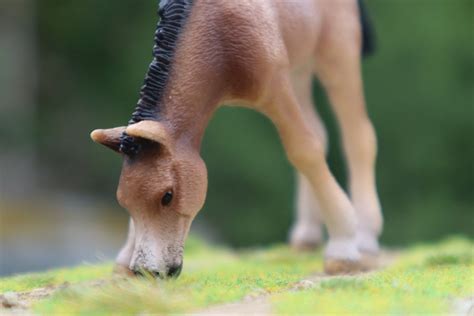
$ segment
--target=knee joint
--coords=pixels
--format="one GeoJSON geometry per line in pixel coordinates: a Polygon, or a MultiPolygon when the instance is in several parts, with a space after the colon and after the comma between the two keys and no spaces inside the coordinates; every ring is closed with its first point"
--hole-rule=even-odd
{"type": "Polygon", "coordinates": [[[315,138],[311,138],[309,139],[303,139],[297,142],[288,150],[288,158],[291,163],[297,168],[302,169],[310,168],[316,165],[325,160],[325,147],[323,143],[319,140],[315,138]]]}

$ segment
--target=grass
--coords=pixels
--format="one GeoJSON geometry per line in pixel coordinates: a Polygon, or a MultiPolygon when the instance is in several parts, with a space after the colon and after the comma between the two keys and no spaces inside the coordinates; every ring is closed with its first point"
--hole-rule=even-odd
{"type": "Polygon", "coordinates": [[[0,293],[11,292],[11,291],[18,292],[28,291],[33,289],[51,286],[57,286],[66,283],[76,283],[94,280],[108,276],[112,268],[111,262],[106,264],[96,265],[85,265],[72,268],[68,268],[58,269],[40,273],[31,273],[0,279],[0,293]]]}
{"type": "Polygon", "coordinates": [[[272,297],[273,308],[278,314],[297,315],[312,313],[327,314],[331,313],[359,315],[376,314],[396,314],[400,315],[415,314],[449,314],[453,312],[455,299],[468,298],[474,295],[474,280],[473,243],[460,239],[449,239],[437,245],[415,247],[402,253],[396,264],[380,272],[365,276],[347,279],[343,278],[322,281],[314,288],[298,292],[282,293],[272,297]]]}
{"type": "Polygon", "coordinates": [[[182,275],[178,280],[160,281],[145,279],[118,279],[111,276],[111,263],[94,266],[85,266],[0,279],[0,291],[25,291],[40,287],[69,283],[65,290],[33,304],[32,310],[41,314],[105,314],[180,313],[198,310],[214,305],[241,300],[248,295],[267,294],[273,311],[282,314],[346,313],[355,314],[379,313],[383,314],[392,313],[406,314],[413,313],[449,313],[455,298],[466,298],[474,294],[473,242],[460,238],[452,238],[437,244],[416,246],[401,252],[397,262],[383,271],[355,277],[321,278],[312,289],[294,291],[293,286],[296,282],[322,270],[321,252],[310,254],[294,253],[285,246],[273,246],[264,250],[250,250],[236,253],[224,248],[212,247],[196,239],[189,240],[186,248],[185,267],[182,275]],[[104,280],[100,286],[92,285],[89,281],[99,279],[104,280]]]}

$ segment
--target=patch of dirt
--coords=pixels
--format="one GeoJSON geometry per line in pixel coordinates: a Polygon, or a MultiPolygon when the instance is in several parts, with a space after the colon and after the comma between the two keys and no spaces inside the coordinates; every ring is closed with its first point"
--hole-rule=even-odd
{"type": "Polygon", "coordinates": [[[51,286],[40,288],[35,289],[31,291],[23,292],[8,292],[0,295],[0,301],[2,309],[17,309],[24,310],[30,307],[32,303],[38,300],[48,297],[58,290],[67,288],[69,285],[67,282],[58,286],[51,286]]]}
{"type": "MultiPolygon", "coordinates": [[[[50,297],[57,292],[65,290],[71,287],[70,283],[66,282],[59,285],[52,285],[45,287],[23,292],[7,292],[0,295],[0,315],[29,315],[28,311],[32,304],[40,300],[50,297]]],[[[93,287],[101,286],[108,281],[102,280],[99,280],[77,285],[93,287]]]]}
{"type": "Polygon", "coordinates": [[[191,313],[191,315],[201,316],[208,315],[224,315],[228,316],[247,315],[271,315],[271,305],[269,301],[267,296],[263,296],[250,301],[244,300],[240,302],[233,303],[221,305],[216,306],[208,308],[199,312],[191,313]]]}
{"type": "Polygon", "coordinates": [[[50,286],[42,288],[35,289],[31,291],[25,292],[7,292],[1,295],[0,296],[0,314],[5,316],[14,315],[32,315],[28,310],[33,302],[43,299],[50,296],[55,292],[61,289],[69,286],[69,284],[65,283],[59,286],[50,286]]]}

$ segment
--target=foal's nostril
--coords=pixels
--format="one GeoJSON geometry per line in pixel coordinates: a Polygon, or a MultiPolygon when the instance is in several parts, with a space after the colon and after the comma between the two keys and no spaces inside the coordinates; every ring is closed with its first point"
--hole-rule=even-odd
{"type": "Polygon", "coordinates": [[[178,277],[180,274],[182,270],[182,264],[178,264],[180,265],[174,265],[169,267],[167,274],[168,277],[178,277]]]}
{"type": "Polygon", "coordinates": [[[142,277],[147,277],[160,278],[160,273],[156,271],[151,271],[137,270],[132,271],[134,272],[135,276],[142,277]]]}
{"type": "Polygon", "coordinates": [[[155,278],[160,278],[160,273],[156,271],[150,271],[149,273],[155,278]]]}
{"type": "Polygon", "coordinates": [[[160,274],[160,272],[156,271],[152,271],[140,269],[135,270],[132,272],[136,275],[134,276],[143,277],[163,278],[163,276],[170,277],[177,277],[180,275],[182,268],[182,264],[178,265],[173,265],[169,267],[166,274],[160,274]]]}

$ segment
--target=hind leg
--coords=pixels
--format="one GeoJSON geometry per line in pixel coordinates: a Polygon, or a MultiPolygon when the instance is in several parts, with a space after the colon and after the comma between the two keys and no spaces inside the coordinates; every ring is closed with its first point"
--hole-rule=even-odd
{"type": "Polygon", "coordinates": [[[352,18],[334,19],[341,23],[334,23],[323,40],[323,44],[317,55],[317,62],[316,66],[317,74],[326,90],[342,131],[343,148],[347,159],[349,172],[349,187],[351,199],[357,214],[358,219],[357,236],[359,249],[367,253],[378,253],[378,238],[382,229],[382,216],[376,189],[375,176],[376,138],[374,130],[366,111],[361,72],[360,39],[360,29],[358,15],[354,14],[352,18]]]}
{"type": "Polygon", "coordinates": [[[363,99],[360,95],[352,97],[347,94],[347,90],[343,92],[338,88],[330,88],[328,92],[336,113],[342,133],[343,146],[349,169],[349,187],[351,199],[358,216],[358,246],[361,251],[369,253],[377,253],[379,249],[378,238],[382,230],[382,217],[381,210],[376,188],[375,173],[376,143],[376,136],[372,125],[366,113],[363,99]]]}
{"type": "MultiPolygon", "coordinates": [[[[323,235],[320,205],[311,187],[310,183],[306,177],[299,172],[296,172],[297,181],[297,185],[295,221],[290,233],[290,243],[293,248],[299,250],[312,250],[323,244],[323,235]]],[[[312,74],[309,67],[306,69],[294,74],[292,77],[293,89],[309,126],[318,134],[325,148],[327,147],[327,138],[324,126],[320,118],[316,112],[312,98],[312,74]]]]}

